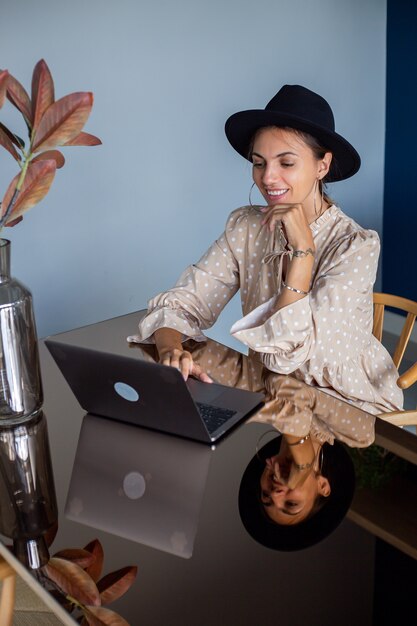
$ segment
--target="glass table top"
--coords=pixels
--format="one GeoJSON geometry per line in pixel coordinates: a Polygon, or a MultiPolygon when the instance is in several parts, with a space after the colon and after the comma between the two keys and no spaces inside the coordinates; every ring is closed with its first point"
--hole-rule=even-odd
{"type": "MultiPolygon", "coordinates": [[[[356,419],[377,431],[374,445],[348,449],[356,474],[355,494],[346,517],[328,537],[309,548],[294,551],[274,550],[263,545],[247,532],[239,512],[239,491],[244,471],[255,455],[260,442],[275,440],[273,410],[259,410],[213,446],[85,413],[43,343],[40,347],[45,402],[42,416],[22,427],[20,439],[15,431],[1,438],[2,481],[0,485],[2,509],[13,495],[10,484],[30,479],[15,475],[9,456],[12,448],[25,459],[26,469],[36,480],[32,490],[32,502],[12,507],[12,513],[1,515],[3,540],[6,545],[23,529],[47,530],[54,520],[54,491],[58,514],[58,530],[49,551],[51,555],[68,548],[82,548],[97,538],[104,549],[104,574],[129,566],[137,566],[137,578],[124,595],[109,606],[133,626],[180,626],[299,624],[372,624],[388,610],[404,610],[411,621],[416,608],[403,600],[408,579],[417,580],[417,437],[326,394],[277,374],[268,382],[255,362],[210,340],[206,346],[194,346],[195,353],[217,381],[246,388],[277,390],[274,400],[296,406],[298,411],[308,409],[325,421],[328,414],[338,415],[338,421],[356,419]],[[30,514],[20,522],[25,505],[30,514]],[[46,462],[49,445],[51,465],[46,462]]],[[[153,349],[128,345],[126,337],[134,333],[140,313],[135,313],[58,335],[62,342],[129,357],[153,360],[153,349]]]]}

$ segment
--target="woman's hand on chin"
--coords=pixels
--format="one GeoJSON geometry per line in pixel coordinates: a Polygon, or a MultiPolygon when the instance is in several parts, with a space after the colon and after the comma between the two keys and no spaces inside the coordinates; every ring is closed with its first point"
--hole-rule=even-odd
{"type": "Polygon", "coordinates": [[[288,242],[294,249],[306,251],[309,247],[314,253],[314,243],[312,233],[306,216],[302,204],[299,203],[295,204],[278,204],[266,207],[262,209],[264,216],[263,224],[269,229],[271,233],[274,232],[277,223],[282,222],[288,242]]]}

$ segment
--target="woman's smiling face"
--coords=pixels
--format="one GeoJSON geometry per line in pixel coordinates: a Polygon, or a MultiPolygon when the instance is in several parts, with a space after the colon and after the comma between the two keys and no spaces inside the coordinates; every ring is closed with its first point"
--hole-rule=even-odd
{"type": "Polygon", "coordinates": [[[292,131],[276,127],[267,127],[259,130],[254,139],[252,152],[253,174],[253,179],[269,206],[284,204],[302,204],[305,209],[313,209],[317,180],[325,175],[330,167],[331,153],[326,153],[323,159],[318,160],[311,149],[302,138],[292,131]]]}
{"type": "Polygon", "coordinates": [[[267,515],[273,521],[282,525],[296,524],[307,518],[313,510],[318,495],[328,496],[330,492],[330,486],[327,479],[321,476],[317,476],[314,472],[310,472],[302,484],[293,489],[288,488],[285,483],[290,473],[291,461],[277,455],[266,460],[265,468],[260,478],[261,496],[261,502],[267,515]]]}

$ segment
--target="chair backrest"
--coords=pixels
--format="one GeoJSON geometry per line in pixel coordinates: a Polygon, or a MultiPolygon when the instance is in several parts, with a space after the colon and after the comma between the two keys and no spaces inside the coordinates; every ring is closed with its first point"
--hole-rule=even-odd
{"type": "Polygon", "coordinates": [[[392,307],[407,312],[403,327],[393,355],[393,361],[398,370],[406,349],[417,315],[417,302],[401,297],[389,294],[381,293],[373,293],[374,308],[373,327],[373,333],[376,338],[381,341],[383,329],[385,306],[392,307]]]}

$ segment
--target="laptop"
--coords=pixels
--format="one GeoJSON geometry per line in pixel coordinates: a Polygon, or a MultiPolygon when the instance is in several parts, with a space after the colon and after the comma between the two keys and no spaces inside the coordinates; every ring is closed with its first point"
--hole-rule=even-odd
{"type": "Polygon", "coordinates": [[[78,442],[65,508],[65,516],[75,522],[105,531],[182,558],[191,558],[197,533],[198,525],[211,459],[216,452],[209,446],[189,440],[87,414],[83,420],[78,442]]]}
{"type": "Polygon", "coordinates": [[[210,444],[216,441],[253,412],[262,404],[264,394],[225,386],[216,383],[208,384],[189,377],[186,383],[177,369],[141,359],[136,356],[123,356],[48,339],[45,343],[81,406],[90,413],[210,444]]]}

